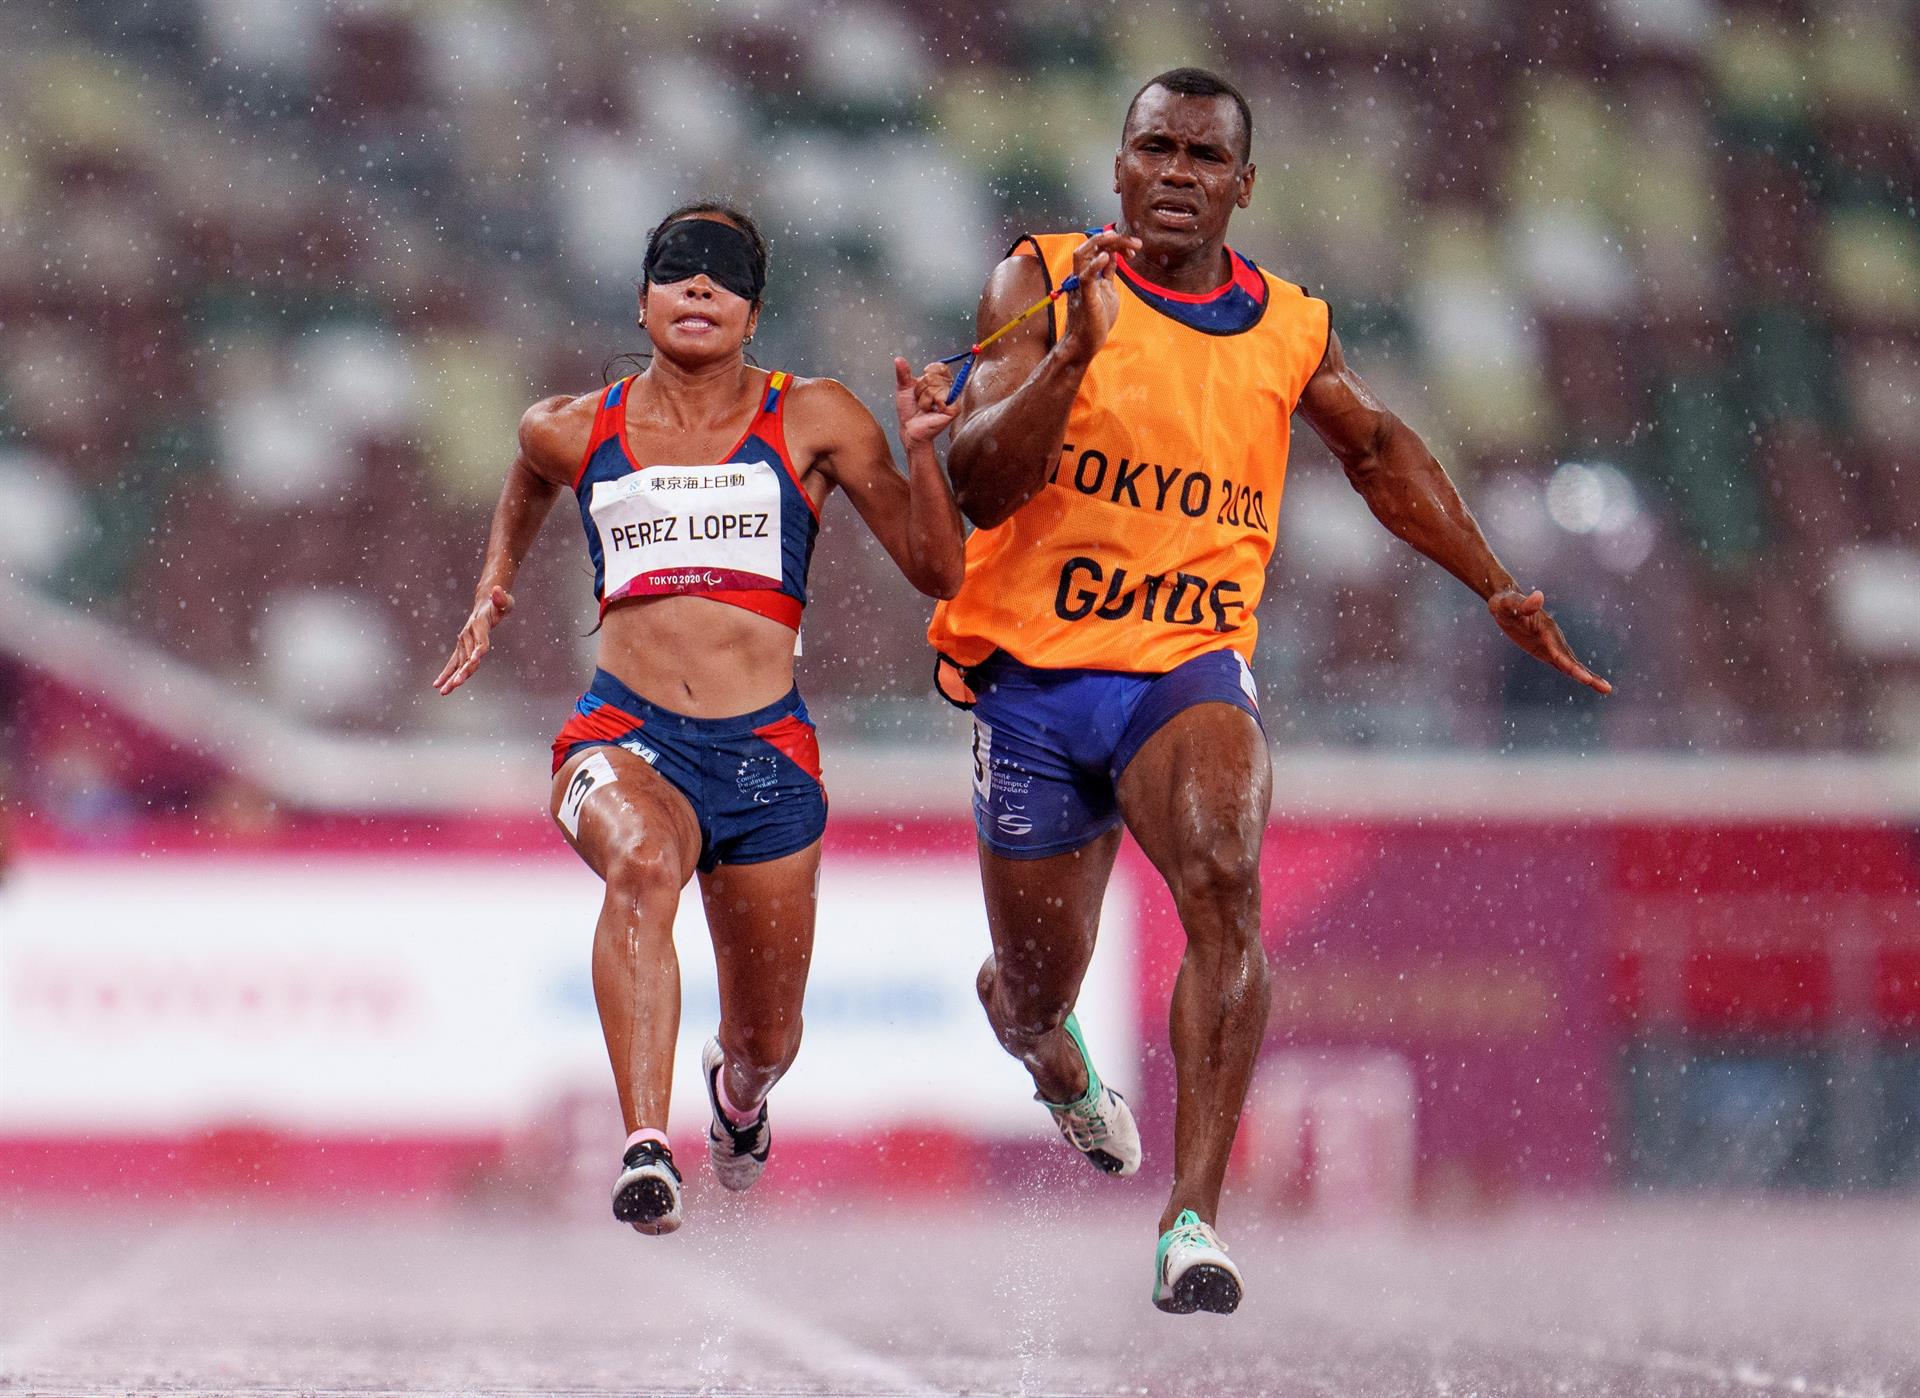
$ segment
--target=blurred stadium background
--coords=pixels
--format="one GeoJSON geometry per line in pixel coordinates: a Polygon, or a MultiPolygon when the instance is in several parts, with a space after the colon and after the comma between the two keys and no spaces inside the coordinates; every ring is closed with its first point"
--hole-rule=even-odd
{"type": "MultiPolygon", "coordinates": [[[[1264,266],[1327,297],[1350,359],[1437,450],[1516,574],[1539,587],[1617,695],[1601,703],[1506,648],[1467,594],[1379,531],[1310,432],[1298,431],[1256,667],[1281,779],[1266,868],[1277,1007],[1236,1176],[1241,1210],[1343,1224],[1580,1198],[1872,1192],[1910,1223],[1920,1154],[1920,20],[1912,0],[1336,0],[1281,6],[437,0],[13,0],[0,9],[0,974],[0,1195],[21,1219],[87,1199],[461,1201],[598,1213],[616,1124],[586,978],[596,886],[543,823],[546,741],[591,668],[589,581],[569,512],[557,510],[516,590],[520,606],[477,682],[445,702],[426,688],[466,610],[489,511],[527,402],[596,385],[613,355],[642,348],[632,306],[644,232],[667,206],[701,193],[741,200],[774,244],[763,362],[846,380],[884,416],[889,355],[922,360],[966,343],[980,280],[1017,232],[1109,218],[1111,157],[1127,96],[1179,61],[1216,65],[1253,99],[1260,183],[1232,241],[1264,266]]],[[[823,730],[834,813],[806,1053],[779,1097],[783,1136],[767,1194],[804,1202],[827,1180],[914,1199],[993,1197],[1056,1150],[970,999],[983,937],[966,812],[963,720],[929,695],[924,606],[838,505],[820,547],[800,681],[823,730]],[[900,1094],[929,1078],[954,1085],[950,1118],[899,1122],[900,1094]]],[[[1096,1048],[1143,1103],[1151,1177],[1123,1206],[1146,1221],[1164,1173],[1172,1092],[1162,1016],[1180,937],[1160,885],[1131,850],[1117,877],[1086,1018],[1096,1048]]],[[[684,1071],[712,1021],[710,957],[687,910],[684,1071]]]]}

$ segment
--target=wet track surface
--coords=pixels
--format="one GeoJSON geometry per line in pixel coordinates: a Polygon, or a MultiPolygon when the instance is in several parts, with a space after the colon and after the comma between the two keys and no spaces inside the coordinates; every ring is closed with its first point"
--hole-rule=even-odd
{"type": "Polygon", "coordinates": [[[1920,1203],[1743,1205],[1702,1199],[1576,1207],[1398,1229],[1236,1222],[1227,1233],[1248,1280],[1248,1299],[1235,1317],[1165,1317],[1150,1307],[1151,1220],[1133,1201],[1111,1211],[1017,1199],[960,1209],[763,1207],[697,1196],[681,1234],[650,1240],[599,1220],[449,1209],[271,1211],[260,1206],[163,1215],[0,1212],[0,1391],[55,1394],[108,1392],[893,1394],[902,1393],[1397,1395],[1920,1395],[1920,1203]]]}

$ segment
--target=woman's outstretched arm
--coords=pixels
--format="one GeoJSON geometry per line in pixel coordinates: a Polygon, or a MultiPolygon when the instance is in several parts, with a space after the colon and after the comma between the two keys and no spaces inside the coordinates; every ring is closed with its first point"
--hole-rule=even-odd
{"type": "Polygon", "coordinates": [[[514,604],[510,589],[533,540],[560,493],[567,487],[566,445],[581,440],[578,403],[589,404],[588,427],[593,399],[559,395],[534,404],[523,417],[519,431],[519,450],[508,470],[491,524],[473,606],[458,636],[451,655],[432,685],[442,695],[450,694],[473,674],[490,648],[490,631],[511,612],[514,604]]]}
{"type": "Polygon", "coordinates": [[[933,364],[916,380],[904,360],[896,358],[896,407],[908,463],[905,478],[896,467],[891,449],[875,417],[841,383],[828,379],[808,381],[792,405],[799,412],[790,429],[831,481],[845,489],[853,505],[908,580],[922,593],[943,599],[957,594],[964,572],[964,525],[933,440],[952,420],[955,410],[943,403],[949,370],[933,364]]]}

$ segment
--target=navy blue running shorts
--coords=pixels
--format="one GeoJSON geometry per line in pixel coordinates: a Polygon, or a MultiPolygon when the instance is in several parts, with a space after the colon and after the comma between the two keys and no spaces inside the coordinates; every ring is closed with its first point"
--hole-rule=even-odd
{"type": "MultiPolygon", "coordinates": [[[[608,672],[597,669],[590,686],[553,742],[553,768],[556,773],[578,750],[614,744],[642,758],[687,798],[698,821],[702,843],[697,867],[705,873],[718,865],[767,862],[801,850],[823,835],[827,811],[816,733],[796,688],[766,708],[737,716],[709,720],[681,715],[648,702],[608,672]]],[[[609,781],[612,773],[588,774],[591,758],[576,769],[577,800],[571,787],[560,808],[563,824],[571,817],[576,835],[579,808],[593,788],[596,774],[609,781]]]]}
{"type": "Polygon", "coordinates": [[[1015,859],[1040,858],[1078,849],[1120,823],[1116,789],[1121,774],[1148,739],[1177,714],[1200,703],[1223,702],[1242,709],[1259,722],[1256,687],[1246,662],[1236,650],[1220,650],[1194,658],[1163,674],[1027,667],[1000,651],[966,674],[977,697],[973,710],[973,808],[979,837],[995,853],[1015,859]]]}

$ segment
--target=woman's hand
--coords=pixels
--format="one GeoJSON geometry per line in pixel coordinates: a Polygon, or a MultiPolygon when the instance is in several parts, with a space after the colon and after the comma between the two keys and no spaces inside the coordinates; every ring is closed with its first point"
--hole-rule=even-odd
{"type": "Polygon", "coordinates": [[[451,693],[473,674],[490,647],[490,632],[514,607],[513,597],[503,588],[496,585],[490,589],[488,596],[477,601],[458,637],[452,654],[432,686],[443,696],[451,693]]]}
{"type": "Polygon", "coordinates": [[[951,366],[937,362],[927,365],[918,378],[914,377],[906,359],[896,356],[894,362],[896,373],[896,406],[903,443],[909,449],[932,441],[952,422],[958,411],[958,403],[950,405],[945,401],[954,380],[951,366]]]}

